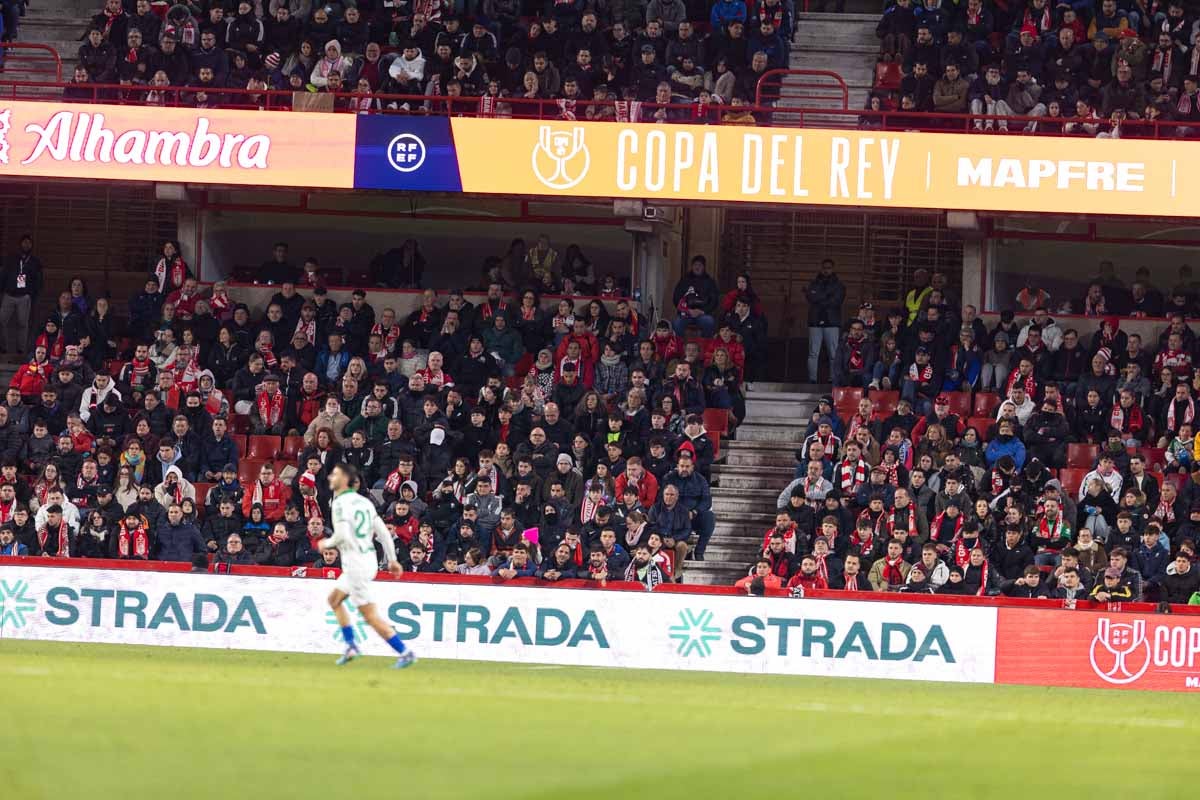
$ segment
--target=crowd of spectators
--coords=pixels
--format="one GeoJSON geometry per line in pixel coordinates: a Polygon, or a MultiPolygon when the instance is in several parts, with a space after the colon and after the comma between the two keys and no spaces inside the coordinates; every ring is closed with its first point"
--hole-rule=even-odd
{"type": "MultiPolygon", "coordinates": [[[[1148,123],[1179,123],[1165,128],[1172,136],[1195,136],[1200,115],[1200,52],[1195,47],[1198,30],[1195,8],[1180,0],[1158,3],[1099,0],[1088,2],[1034,0],[1012,3],[889,0],[875,30],[881,42],[877,85],[867,104],[874,110],[903,110],[897,125],[914,127],[963,126],[947,120],[921,120],[921,113],[990,115],[1038,118],[1012,123],[1014,130],[1098,137],[1118,137],[1146,132],[1148,123]]],[[[1009,121],[975,119],[974,128],[1009,130],[1009,121]]],[[[863,123],[877,126],[881,120],[872,116],[863,123]]]]}
{"type": "MultiPolygon", "coordinates": [[[[298,268],[281,241],[257,272],[276,291],[259,317],[223,281],[202,288],[174,242],[166,242],[141,291],[128,300],[128,318],[117,319],[108,298],[91,296],[79,278],[58,296],[54,310],[32,333],[32,347],[0,406],[0,555],[215,561],[220,565],[338,566],[334,554],[317,552],[329,510],[328,470],[338,462],[352,463],[395,537],[408,570],[598,580],[681,581],[686,558],[702,559],[714,527],[709,480],[716,444],[704,429],[707,418],[727,429],[744,414],[740,385],[762,327],[748,283],[721,299],[699,256],[679,284],[679,335],[665,319],[652,326],[626,299],[614,295],[580,302],[568,297],[544,308],[536,288],[568,281],[609,286],[608,276],[595,276],[577,247],[559,256],[544,236],[518,260],[496,259],[483,301],[472,305],[461,292],[425,290],[411,314],[373,306],[362,288],[340,305],[330,299],[311,258],[298,268]]],[[[29,291],[0,301],[0,342],[14,352],[26,352],[20,323],[45,276],[29,236],[6,263],[0,285],[29,291]]]]}
{"type": "Polygon", "coordinates": [[[405,110],[427,109],[437,102],[490,115],[547,116],[539,104],[513,104],[512,100],[552,101],[563,118],[754,123],[754,117],[745,106],[756,102],[759,78],[768,70],[787,66],[793,31],[792,3],[781,0],[720,0],[712,5],[659,0],[641,4],[484,0],[465,13],[453,3],[431,0],[314,5],[305,0],[244,0],[167,6],[143,0],[108,0],[83,31],[73,83],[65,92],[71,100],[112,99],[159,104],[262,106],[266,89],[339,94],[338,106],[364,112],[386,107],[405,110]],[[94,90],[87,84],[121,84],[130,90],[94,90]],[[661,108],[668,103],[689,108],[661,108]]]}
{"type": "MultiPolygon", "coordinates": [[[[831,311],[811,310],[812,370],[827,338],[837,342],[831,354],[835,393],[819,403],[797,456],[796,478],[778,497],[776,523],[764,536],[761,559],[747,578],[772,586],[1032,597],[1188,603],[1200,588],[1196,543],[1200,540],[1200,439],[1195,438],[1200,384],[1196,335],[1188,323],[1196,317],[1197,286],[1185,283],[1171,291],[1172,307],[1152,339],[1124,330],[1116,312],[1160,317],[1162,295],[1142,273],[1128,290],[1106,261],[1083,302],[1085,314],[1098,319],[1099,329],[1089,337],[1050,316],[1047,293],[1028,284],[1017,297],[1018,312],[1005,311],[990,328],[937,277],[918,270],[901,306],[879,311],[866,302],[845,323],[831,311]]],[[[809,286],[809,297],[832,303],[839,296],[830,263],[809,286]]]]}

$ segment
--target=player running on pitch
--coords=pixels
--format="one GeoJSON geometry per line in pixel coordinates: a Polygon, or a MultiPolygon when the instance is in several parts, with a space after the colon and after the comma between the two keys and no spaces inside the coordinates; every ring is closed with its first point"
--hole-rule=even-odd
{"type": "Polygon", "coordinates": [[[355,491],[358,481],[357,471],[352,465],[336,464],[327,479],[334,496],[332,503],[332,518],[333,534],[319,543],[320,550],[340,550],[343,571],[327,601],[334,612],[346,643],[346,650],[336,663],[341,666],[362,655],[355,643],[351,617],[343,602],[349,597],[357,607],[363,618],[399,655],[394,668],[401,669],[412,665],[416,659],[394,630],[379,613],[370,595],[370,584],[378,570],[374,540],[378,540],[383,548],[389,573],[399,576],[404,569],[397,560],[392,535],[380,517],[371,501],[355,491]]]}

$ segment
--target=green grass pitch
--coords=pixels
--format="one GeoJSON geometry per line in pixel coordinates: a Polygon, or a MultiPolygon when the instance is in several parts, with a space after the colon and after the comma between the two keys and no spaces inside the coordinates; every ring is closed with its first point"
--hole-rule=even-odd
{"type": "Polygon", "coordinates": [[[328,655],[37,643],[0,640],[0,797],[27,800],[134,798],[322,798],[572,798],[883,798],[1194,797],[1200,770],[1196,755],[1200,697],[1188,695],[556,667],[476,662],[422,661],[406,671],[390,671],[390,660],[367,657],[339,670],[328,655]]]}

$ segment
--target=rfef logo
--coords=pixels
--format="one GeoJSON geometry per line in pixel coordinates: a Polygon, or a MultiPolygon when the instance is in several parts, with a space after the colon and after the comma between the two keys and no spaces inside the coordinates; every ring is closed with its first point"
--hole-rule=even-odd
{"type": "Polygon", "coordinates": [[[585,142],[585,128],[577,127],[563,131],[555,131],[550,125],[540,127],[538,141],[531,154],[532,168],[539,181],[548,188],[559,190],[569,189],[577,185],[585,178],[590,167],[590,153],[585,142]]]}
{"type": "Polygon", "coordinates": [[[393,169],[405,173],[414,172],[420,168],[426,159],[426,150],[424,142],[417,136],[409,133],[403,133],[394,137],[389,143],[387,149],[387,158],[393,169]]]}
{"type": "Polygon", "coordinates": [[[1152,662],[1150,645],[1146,637],[1146,624],[1144,620],[1135,620],[1131,623],[1114,622],[1108,618],[1102,617],[1097,622],[1097,632],[1091,643],[1090,662],[1093,669],[1102,680],[1117,685],[1132,683],[1143,676],[1152,662]]]}

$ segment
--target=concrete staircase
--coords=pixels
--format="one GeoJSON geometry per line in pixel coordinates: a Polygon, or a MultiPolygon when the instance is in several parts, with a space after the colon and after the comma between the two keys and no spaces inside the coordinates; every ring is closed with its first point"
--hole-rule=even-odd
{"type": "MultiPolygon", "coordinates": [[[[79,0],[38,0],[19,22],[19,41],[45,44],[55,49],[63,62],[63,81],[71,81],[83,34],[92,15],[98,12],[103,3],[97,1],[79,0]]],[[[24,78],[6,69],[4,76],[10,80],[23,80],[24,78]]],[[[46,80],[48,76],[42,75],[38,80],[46,80]]],[[[28,90],[23,90],[24,97],[28,90]]]]}
{"type": "MultiPolygon", "coordinates": [[[[796,37],[791,51],[790,64],[791,69],[832,71],[840,75],[849,89],[848,107],[853,110],[863,108],[874,78],[874,67],[879,48],[874,29],[879,17],[879,13],[831,13],[801,12],[797,14],[796,37]]],[[[811,87],[814,79],[800,80],[789,78],[784,80],[783,97],[777,115],[782,122],[799,122],[797,117],[789,118],[784,109],[788,107],[810,109],[828,108],[840,104],[840,97],[834,102],[834,93],[827,90],[802,89],[797,84],[802,83],[811,87]],[[813,97],[803,99],[786,96],[802,92],[813,97]]],[[[803,117],[807,126],[836,127],[854,127],[858,122],[856,116],[807,114],[803,117]]]]}
{"type": "Polygon", "coordinates": [[[685,575],[688,582],[729,585],[744,575],[758,554],[764,532],[773,524],[776,498],[792,479],[795,467],[794,452],[802,443],[806,426],[819,396],[829,391],[825,388],[811,385],[757,382],[747,386],[747,420],[737,429],[737,440],[722,441],[722,461],[713,467],[713,510],[716,517],[716,529],[703,562],[687,562],[685,575]]]}

